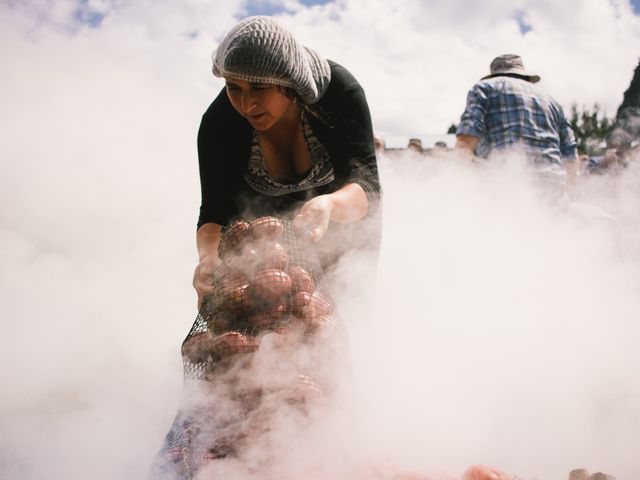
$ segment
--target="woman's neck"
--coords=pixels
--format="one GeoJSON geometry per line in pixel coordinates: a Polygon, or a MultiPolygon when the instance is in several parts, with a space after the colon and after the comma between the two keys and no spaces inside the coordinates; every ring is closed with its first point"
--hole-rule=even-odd
{"type": "Polygon", "coordinates": [[[267,131],[260,132],[260,135],[263,139],[272,144],[277,145],[281,148],[291,144],[299,128],[301,111],[297,103],[293,103],[285,112],[278,122],[277,122],[267,131]]]}

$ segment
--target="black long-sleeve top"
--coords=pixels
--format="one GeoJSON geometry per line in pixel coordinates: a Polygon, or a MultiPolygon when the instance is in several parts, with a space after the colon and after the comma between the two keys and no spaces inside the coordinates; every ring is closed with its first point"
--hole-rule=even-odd
{"type": "Polygon", "coordinates": [[[363,89],[354,77],[343,67],[330,60],[331,80],[327,90],[319,101],[307,107],[309,123],[315,135],[327,150],[334,170],[335,179],[327,185],[310,190],[273,197],[258,193],[247,184],[245,176],[250,156],[253,128],[232,106],[224,88],[203,115],[198,135],[198,148],[202,201],[197,228],[207,223],[227,225],[237,218],[246,218],[264,215],[286,215],[314,196],[334,192],[349,183],[358,183],[368,196],[370,212],[378,205],[380,194],[380,184],[374,147],[371,117],[363,89]]]}

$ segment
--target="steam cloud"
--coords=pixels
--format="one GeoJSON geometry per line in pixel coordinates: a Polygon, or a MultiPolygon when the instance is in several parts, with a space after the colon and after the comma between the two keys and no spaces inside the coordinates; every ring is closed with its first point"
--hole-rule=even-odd
{"type": "MultiPolygon", "coordinates": [[[[350,256],[332,273],[336,296],[349,330],[350,364],[333,372],[348,384],[329,407],[320,408],[305,429],[286,415],[281,418],[282,434],[273,440],[285,451],[275,472],[282,478],[318,472],[333,478],[378,464],[431,472],[458,474],[471,463],[489,463],[526,478],[561,478],[576,466],[611,472],[621,478],[633,478],[640,472],[632,445],[637,445],[640,420],[637,341],[639,312],[640,219],[635,163],[621,177],[595,177],[582,181],[571,206],[556,203],[516,162],[475,167],[453,158],[420,160],[398,158],[380,165],[385,192],[383,244],[374,291],[362,286],[372,273],[370,259],[350,256]]],[[[76,269],[62,258],[37,256],[19,238],[3,235],[3,291],[13,292],[28,306],[30,277],[54,272],[60,280],[38,295],[38,311],[24,311],[24,323],[9,325],[3,339],[3,378],[8,388],[1,403],[3,420],[0,465],[11,478],[86,478],[141,478],[156,452],[180,401],[181,379],[178,345],[188,327],[193,306],[188,289],[168,320],[160,303],[141,309],[129,295],[136,278],[124,280],[125,267],[84,272],[90,278],[109,277],[92,292],[86,288],[76,269]]],[[[163,264],[137,260],[136,267],[151,273],[166,265],[175,270],[184,257],[163,264]]],[[[228,461],[210,468],[238,472],[247,466],[228,461]]],[[[152,298],[157,290],[140,283],[136,294],[152,298]]]]}
{"type": "Polygon", "coordinates": [[[489,463],[525,478],[563,478],[576,466],[609,472],[621,478],[635,478],[640,468],[629,447],[638,442],[640,384],[636,376],[639,299],[639,242],[637,163],[620,176],[583,178],[569,205],[561,203],[519,166],[518,158],[477,168],[466,166],[458,158],[438,160],[394,160],[383,171],[386,188],[384,237],[375,306],[367,316],[353,315],[351,336],[357,383],[370,408],[363,414],[377,440],[402,461],[425,468],[436,466],[457,474],[471,463],[489,463]]]}

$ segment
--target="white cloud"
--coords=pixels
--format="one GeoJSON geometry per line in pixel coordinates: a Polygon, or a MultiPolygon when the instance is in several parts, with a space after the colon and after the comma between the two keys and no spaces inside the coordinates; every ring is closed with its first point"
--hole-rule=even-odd
{"type": "Polygon", "coordinates": [[[473,83],[488,72],[488,64],[498,54],[512,52],[522,54],[528,68],[539,73],[543,79],[542,86],[568,108],[573,102],[590,107],[596,101],[612,116],[620,102],[639,58],[634,46],[640,42],[640,18],[633,15],[628,4],[595,0],[558,3],[541,1],[440,2],[434,1],[377,2],[373,0],[361,0],[327,5],[322,9],[298,12],[285,19],[309,45],[341,62],[357,76],[366,88],[377,129],[383,134],[443,133],[451,122],[458,120],[464,106],[466,93],[473,83]],[[532,30],[523,36],[515,17],[522,11],[532,30]]]}

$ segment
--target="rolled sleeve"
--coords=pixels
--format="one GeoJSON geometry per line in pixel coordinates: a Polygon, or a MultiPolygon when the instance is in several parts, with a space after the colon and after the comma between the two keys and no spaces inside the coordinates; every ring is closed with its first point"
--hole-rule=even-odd
{"type": "Polygon", "coordinates": [[[337,182],[340,186],[350,183],[354,183],[360,185],[364,191],[371,206],[377,205],[381,195],[381,188],[373,138],[372,122],[364,91],[359,84],[353,83],[341,92],[340,104],[341,110],[338,115],[343,119],[337,132],[340,137],[340,146],[334,166],[337,182]]]}
{"type": "Polygon", "coordinates": [[[456,135],[469,135],[479,137],[483,135],[486,131],[486,118],[489,102],[489,98],[487,94],[484,90],[481,84],[476,84],[468,93],[466,107],[462,115],[456,131],[456,135]]]}
{"type": "Polygon", "coordinates": [[[373,162],[369,161],[363,162],[352,162],[351,174],[346,183],[354,183],[359,185],[366,194],[369,204],[374,204],[378,202],[381,194],[381,190],[377,167],[375,160],[373,162]]]}
{"type": "Polygon", "coordinates": [[[247,132],[251,133],[247,124],[233,109],[226,94],[226,90],[222,89],[220,93],[202,117],[197,140],[201,193],[201,203],[197,225],[197,229],[207,223],[214,223],[224,225],[228,223],[236,212],[234,199],[239,189],[239,180],[242,176],[238,150],[239,145],[248,145],[247,132]]]}

